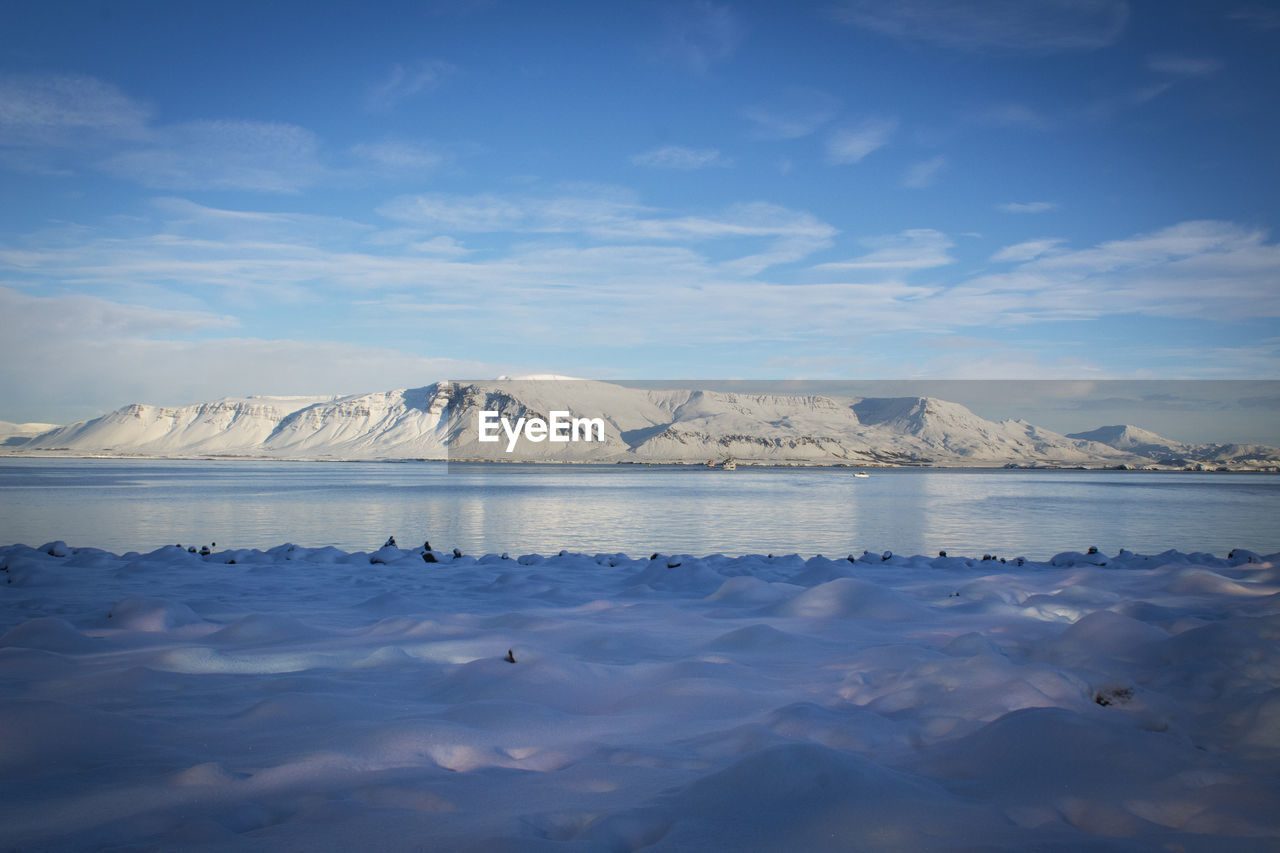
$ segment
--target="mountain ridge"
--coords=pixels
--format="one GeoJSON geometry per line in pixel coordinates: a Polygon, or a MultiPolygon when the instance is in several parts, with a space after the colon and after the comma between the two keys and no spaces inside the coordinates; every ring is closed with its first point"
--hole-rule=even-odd
{"type": "Polygon", "coordinates": [[[403,460],[684,463],[698,464],[732,458],[743,464],[983,467],[1275,468],[1280,462],[1280,449],[1257,445],[1181,444],[1135,426],[1122,425],[1063,435],[1019,419],[987,420],[962,405],[933,397],[844,397],[810,394],[749,393],[688,389],[638,389],[603,382],[559,378],[439,382],[420,387],[342,396],[280,397],[233,397],[176,407],[134,403],[104,415],[12,441],[2,450],[9,455],[188,457],[313,460],[403,460]],[[547,419],[552,411],[570,411],[574,417],[598,417],[606,424],[605,440],[589,442],[519,442],[519,454],[506,453],[507,441],[480,442],[477,426],[480,411],[493,411],[513,424],[522,419],[547,419]]]}

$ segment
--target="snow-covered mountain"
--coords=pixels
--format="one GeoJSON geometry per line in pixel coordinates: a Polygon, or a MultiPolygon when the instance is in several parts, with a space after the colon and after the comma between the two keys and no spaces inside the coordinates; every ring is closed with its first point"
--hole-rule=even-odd
{"type": "Polygon", "coordinates": [[[0,420],[0,447],[13,447],[25,444],[32,438],[58,428],[57,424],[35,423],[14,423],[0,420]]]}
{"type": "Polygon", "coordinates": [[[961,405],[930,397],[864,398],[691,390],[648,390],[586,380],[544,378],[471,382],[440,382],[423,387],[340,397],[248,397],[171,408],[134,404],[96,419],[53,429],[9,449],[26,454],[177,456],[216,456],[289,459],[431,459],[518,461],[697,463],[733,458],[741,463],[790,464],[1024,466],[1076,465],[1098,467],[1202,464],[1265,467],[1280,463],[1280,449],[1229,445],[1181,445],[1135,427],[1108,427],[1067,437],[1020,420],[988,421],[961,405]],[[550,419],[553,412],[568,412],[572,418],[599,418],[605,426],[603,441],[560,442],[519,440],[510,454],[508,436],[481,442],[478,428],[481,411],[493,412],[512,426],[524,419],[550,419]]]}
{"type": "Polygon", "coordinates": [[[1069,438],[1092,441],[1154,460],[1159,464],[1170,467],[1218,466],[1239,467],[1264,467],[1276,465],[1277,449],[1266,445],[1218,444],[1198,444],[1178,442],[1132,425],[1103,426],[1087,432],[1069,434],[1069,438]]]}

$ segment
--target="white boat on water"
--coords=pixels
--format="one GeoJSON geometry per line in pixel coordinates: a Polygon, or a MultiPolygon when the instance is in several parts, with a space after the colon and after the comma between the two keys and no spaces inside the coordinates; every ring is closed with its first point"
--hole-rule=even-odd
{"type": "Polygon", "coordinates": [[[869,478],[870,475],[865,471],[859,471],[852,474],[856,478],[869,478]]]}
{"type": "Polygon", "coordinates": [[[736,462],[732,459],[727,459],[719,466],[724,470],[736,470],[736,462]]]}

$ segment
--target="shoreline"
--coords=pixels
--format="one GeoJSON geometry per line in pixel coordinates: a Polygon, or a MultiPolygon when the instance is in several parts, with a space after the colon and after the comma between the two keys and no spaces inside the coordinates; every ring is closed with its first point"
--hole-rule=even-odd
{"type": "MultiPolygon", "coordinates": [[[[283,457],[226,455],[196,455],[64,454],[53,451],[40,453],[0,452],[0,459],[165,461],[328,463],[395,464],[440,464],[516,466],[583,467],[618,467],[707,469],[706,462],[617,460],[613,461],[463,459],[458,460],[409,457],[364,458],[358,457],[338,458],[283,457]]],[[[802,461],[788,462],[735,460],[739,468],[772,469],[898,470],[1064,471],[1172,473],[1244,473],[1257,474],[1280,473],[1280,465],[1195,467],[1114,465],[1108,466],[1091,466],[1064,464],[1025,464],[996,460],[983,460],[968,464],[899,464],[839,462],[823,463],[802,461]]]]}

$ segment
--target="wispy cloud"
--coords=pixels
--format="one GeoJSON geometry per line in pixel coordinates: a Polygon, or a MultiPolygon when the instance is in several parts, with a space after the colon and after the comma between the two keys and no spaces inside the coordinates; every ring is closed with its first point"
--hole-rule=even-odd
{"type": "Polygon", "coordinates": [[[1008,127],[1039,131],[1051,130],[1059,125],[1059,120],[1049,116],[1039,109],[1020,103],[999,103],[976,111],[970,118],[974,123],[999,127],[1008,127]]]}
{"type": "Polygon", "coordinates": [[[1035,201],[1031,202],[1009,202],[998,205],[999,209],[1005,212],[1019,214],[1034,214],[1051,212],[1057,210],[1061,207],[1057,202],[1047,201],[1035,201]]]}
{"type": "Polygon", "coordinates": [[[1065,240],[1058,238],[1047,238],[1027,241],[1006,247],[993,254],[990,261],[1000,263],[1019,263],[1026,262],[1058,250],[1065,240]]]}
{"type": "Polygon", "coordinates": [[[1187,56],[1172,54],[1158,54],[1148,57],[1147,67],[1151,70],[1159,73],[1182,77],[1207,77],[1216,74],[1222,67],[1222,62],[1216,58],[1187,56]]]}
{"type": "Polygon", "coordinates": [[[398,63],[393,65],[386,77],[370,88],[366,98],[366,105],[371,111],[380,112],[392,110],[403,102],[418,95],[435,89],[448,77],[457,71],[455,66],[442,60],[432,59],[406,65],[398,63]]]}
{"type": "Polygon", "coordinates": [[[0,285],[0,313],[10,319],[21,317],[25,322],[13,324],[3,337],[5,346],[14,348],[8,354],[21,361],[14,339],[29,334],[33,337],[78,337],[171,335],[175,332],[187,332],[231,328],[240,325],[233,317],[206,312],[165,309],[142,305],[124,304],[85,294],[70,294],[52,297],[33,296],[0,285]]]}
{"type": "MultiPolygon", "coordinates": [[[[686,338],[708,345],[744,341],[816,341],[843,339],[850,328],[966,334],[995,327],[1030,334],[1031,324],[1123,316],[1228,321],[1280,316],[1280,246],[1259,231],[1224,222],[1191,222],[1076,249],[1055,238],[1031,240],[998,251],[991,262],[1007,264],[1000,272],[973,276],[952,256],[954,237],[927,227],[858,240],[864,251],[846,260],[784,272],[782,264],[803,262],[838,238],[836,229],[805,212],[760,202],[732,205],[701,215],[661,212],[622,193],[561,195],[405,196],[383,209],[400,223],[396,234],[340,219],[317,224],[328,229],[326,239],[310,239],[295,214],[219,211],[170,199],[157,209],[171,218],[149,231],[115,225],[58,234],[34,234],[18,246],[0,246],[0,260],[15,288],[47,284],[155,296],[152,305],[223,303],[250,318],[282,303],[343,298],[350,329],[376,329],[379,341],[417,342],[421,317],[450,318],[433,332],[432,343],[457,353],[477,336],[534,342],[563,334],[564,316],[575,317],[575,346],[612,349],[686,338]],[[456,237],[480,234],[465,247],[456,237]]],[[[155,329],[187,323],[207,338],[226,333],[226,308],[144,317],[128,336],[145,337],[155,329]]]]}
{"type": "Polygon", "coordinates": [[[876,118],[867,120],[858,125],[833,131],[827,138],[826,147],[828,164],[845,165],[857,163],[874,151],[886,145],[898,127],[898,120],[890,118],[876,118]]]}
{"type": "Polygon", "coordinates": [[[31,297],[0,287],[0,309],[14,327],[0,341],[0,398],[7,400],[50,400],[44,389],[57,387],[59,403],[38,413],[64,423],[89,418],[131,402],[183,404],[227,396],[354,393],[394,387],[414,387],[445,376],[480,376],[511,372],[511,364],[438,358],[386,348],[320,340],[266,339],[243,336],[174,340],[174,333],[225,330],[239,325],[233,318],[198,311],[168,311],[82,296],[31,297]]]}
{"type": "Polygon", "coordinates": [[[620,223],[631,223],[645,214],[645,210],[631,194],[621,191],[550,196],[507,195],[492,193],[461,195],[438,193],[400,196],[378,207],[380,214],[396,221],[436,228],[446,231],[477,232],[563,233],[617,229],[620,223]]]}
{"type": "Polygon", "coordinates": [[[663,62],[674,63],[694,73],[703,74],[714,64],[728,60],[737,50],[745,38],[746,29],[731,7],[700,0],[694,3],[673,5],[666,10],[663,17],[663,31],[658,48],[659,57],[663,62]]]}
{"type": "Polygon", "coordinates": [[[947,158],[941,154],[925,160],[915,163],[908,168],[903,177],[903,187],[917,189],[926,188],[934,185],[938,177],[946,168],[948,164],[947,158]]]}
{"type": "Polygon", "coordinates": [[[933,229],[910,229],[896,234],[860,239],[859,243],[872,250],[866,254],[846,261],[821,264],[813,269],[825,273],[860,270],[891,270],[902,271],[924,269],[948,265],[955,262],[947,251],[955,245],[948,235],[933,229]]]}
{"type": "Polygon", "coordinates": [[[350,151],[358,160],[371,166],[377,171],[394,174],[415,173],[419,174],[435,171],[445,162],[445,156],[439,152],[422,144],[400,139],[389,139],[381,141],[355,144],[350,151]]]}
{"type": "Polygon", "coordinates": [[[152,110],[140,101],[127,96],[113,85],[85,75],[45,74],[2,74],[0,78],[0,145],[65,147],[99,143],[103,137],[112,140],[138,139],[146,134],[152,110]]]}
{"type": "Polygon", "coordinates": [[[629,160],[634,165],[654,168],[684,170],[694,170],[715,166],[730,166],[730,162],[721,156],[720,150],[714,149],[697,149],[675,145],[667,145],[634,155],[629,160]]]}
{"type": "Polygon", "coordinates": [[[839,99],[825,92],[807,89],[791,89],[769,102],[754,104],[745,108],[742,114],[754,125],[754,136],[763,139],[795,139],[810,135],[829,123],[839,113],[841,106],[839,99]]]}
{"type": "Polygon", "coordinates": [[[1262,31],[1268,31],[1280,28],[1280,10],[1272,6],[1255,4],[1243,7],[1233,11],[1227,16],[1233,20],[1238,21],[1252,28],[1262,31]]]}
{"type": "Polygon", "coordinates": [[[312,184],[325,173],[318,137],[304,128],[286,123],[236,120],[199,120],[167,125],[153,124],[151,108],[99,79],[80,75],[0,75],[0,165],[22,170],[65,174],[94,169],[156,189],[241,189],[272,192],[295,192],[312,184]]]}
{"type": "Polygon", "coordinates": [[[0,74],[0,167],[28,173],[69,174],[88,157],[95,156],[103,150],[145,138],[149,132],[150,106],[124,94],[115,86],[85,75],[51,74],[0,74]]]}
{"type": "Polygon", "coordinates": [[[320,141],[309,131],[291,124],[225,120],[221,121],[194,121],[153,130],[151,145],[114,154],[102,161],[101,167],[109,173],[136,181],[144,186],[162,189],[237,189],[272,192],[295,192],[313,183],[323,171],[318,153],[320,141]]]}
{"type": "Polygon", "coordinates": [[[1010,312],[1029,319],[1076,316],[1087,318],[1126,313],[1225,321],[1280,316],[1280,294],[1272,284],[1280,272],[1280,247],[1260,231],[1218,221],[1190,221],[1149,233],[1107,242],[1088,249],[1044,251],[1009,272],[979,277],[956,287],[950,295],[958,302],[977,306],[990,299],[1005,305],[1006,318],[1010,312]]]}
{"type": "Polygon", "coordinates": [[[893,37],[927,42],[963,51],[1045,55],[1102,48],[1114,43],[1123,31],[1129,16],[1129,5],[1123,0],[843,0],[832,14],[841,22],[893,37]]]}

